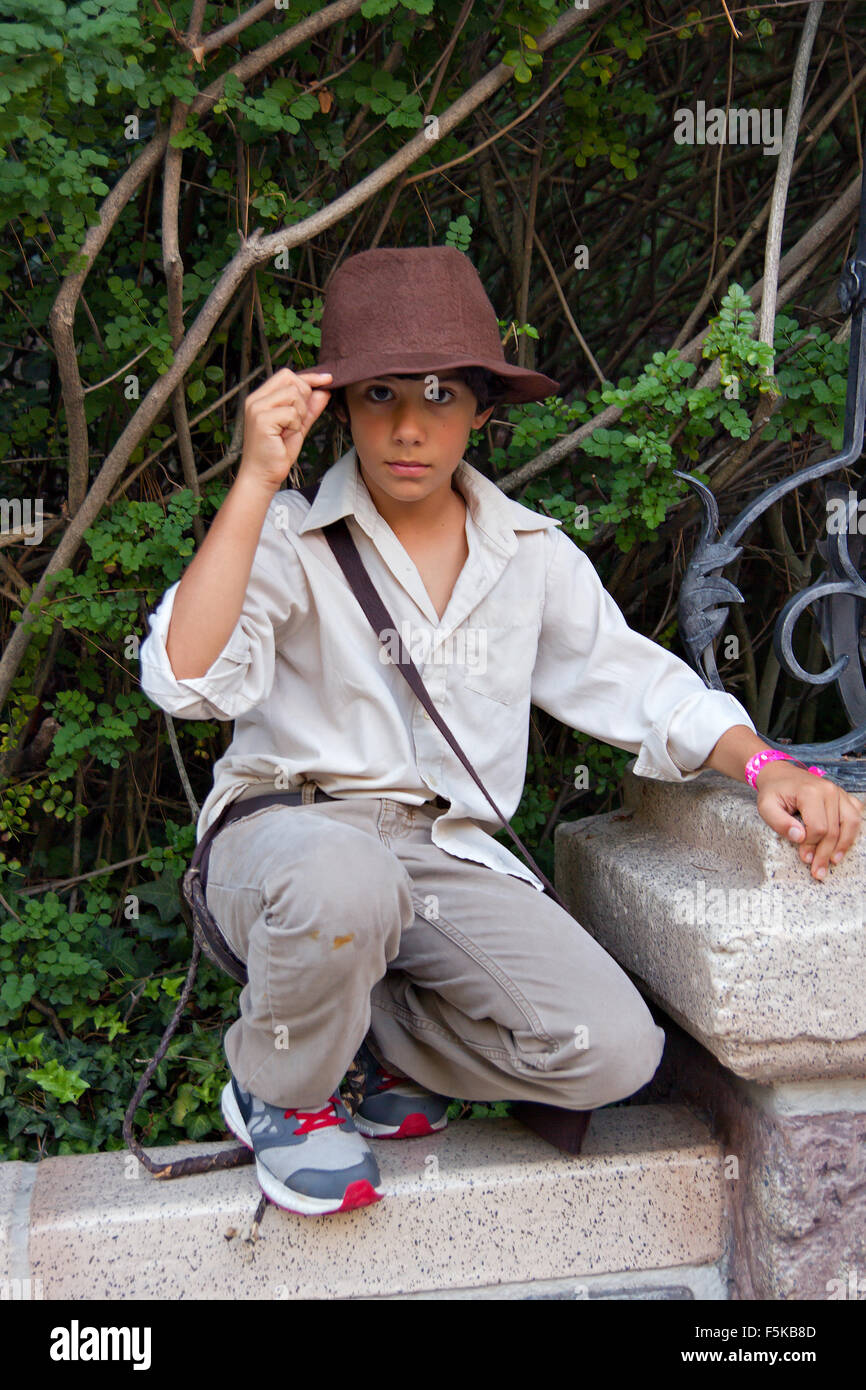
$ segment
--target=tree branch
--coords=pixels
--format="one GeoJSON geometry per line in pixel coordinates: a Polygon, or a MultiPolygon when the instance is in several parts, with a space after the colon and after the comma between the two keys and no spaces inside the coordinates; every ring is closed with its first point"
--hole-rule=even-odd
{"type": "Polygon", "coordinates": [[[823,7],[823,0],[814,0],[809,5],[794,66],[790,97],[770,208],[765,248],[764,275],[758,340],[772,347],[774,339],[775,310],[781,242],[787,196],[802,111],[806,79],[815,35],[823,7]]]}
{"type": "MultiPolygon", "coordinates": [[[[171,137],[185,127],[188,107],[177,98],[173,104],[169,142],[166,153],[162,205],[162,229],[163,265],[167,290],[167,317],[173,345],[175,352],[183,339],[183,264],[179,243],[179,205],[183,150],[171,145],[171,137]]],[[[181,379],[172,392],[171,402],[184,481],[195,497],[200,499],[201,491],[196,469],[186,403],[185,387],[181,379]]],[[[198,514],[193,517],[193,531],[197,545],[203,544],[205,533],[203,518],[198,514]]]]}

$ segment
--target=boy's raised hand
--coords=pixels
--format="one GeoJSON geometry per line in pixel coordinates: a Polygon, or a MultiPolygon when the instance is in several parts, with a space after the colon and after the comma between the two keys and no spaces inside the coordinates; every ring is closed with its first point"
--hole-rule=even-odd
{"type": "Polygon", "coordinates": [[[766,823],[781,836],[797,844],[800,860],[810,866],[813,879],[821,881],[826,878],[830,863],[839,863],[858,837],[863,814],[863,802],[828,779],[811,774],[784,759],[765,764],[757,775],[757,810],[766,823]],[[795,818],[794,812],[800,813],[801,821],[795,818]]]}
{"type": "Polygon", "coordinates": [[[305,437],[328,403],[330,392],[326,385],[333,378],[331,373],[304,372],[296,374],[283,367],[248,397],[245,403],[245,422],[243,451],[238,476],[252,477],[255,481],[273,490],[279,489],[298,457],[305,437]]]}

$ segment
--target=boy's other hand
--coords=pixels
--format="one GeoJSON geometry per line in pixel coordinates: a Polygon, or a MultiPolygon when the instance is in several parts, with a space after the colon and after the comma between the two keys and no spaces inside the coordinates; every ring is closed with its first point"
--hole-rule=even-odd
{"type": "Polygon", "coordinates": [[[860,831],[864,803],[832,781],[809,773],[785,760],[776,760],[763,766],[757,776],[757,810],[766,823],[782,837],[797,845],[801,861],[810,866],[812,879],[824,881],[830,864],[839,863],[855,842],[860,831]],[[794,818],[797,812],[802,820],[794,818]]]}
{"type": "Polygon", "coordinates": [[[238,476],[250,477],[274,491],[278,490],[298,458],[305,437],[328,403],[331,394],[326,383],[332,380],[332,373],[295,372],[283,367],[248,397],[245,403],[244,447],[238,476]]]}

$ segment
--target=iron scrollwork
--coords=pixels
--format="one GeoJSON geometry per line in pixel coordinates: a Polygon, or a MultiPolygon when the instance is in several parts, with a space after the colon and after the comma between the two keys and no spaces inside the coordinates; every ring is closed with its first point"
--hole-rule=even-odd
{"type": "MultiPolygon", "coordinates": [[[[835,481],[825,485],[826,516],[845,514],[847,525],[830,528],[816,547],[826,567],[817,580],[789,598],[778,615],[773,634],[774,651],[782,669],[797,680],[818,687],[835,682],[852,727],[846,735],[824,743],[789,744],[760,734],[766,743],[822,768],[852,793],[866,790],[866,686],[863,675],[866,664],[866,548],[858,524],[851,526],[851,489],[835,481]],[[830,664],[818,674],[805,670],[793,652],[793,632],[801,615],[814,604],[818,633],[830,664]]],[[[741,554],[740,540],[747,530],[781,498],[802,486],[857,464],[862,456],[866,415],[866,178],[862,178],[857,250],[845,265],[837,293],[844,316],[851,316],[843,447],[839,454],[807,467],[767,489],[746,506],[719,537],[719,512],[713,492],[689,473],[674,471],[698,493],[703,515],[702,532],[683,579],[678,602],[679,629],[689,658],[709,688],[724,690],[716,664],[713,644],[725,625],[731,602],[745,602],[736,586],[722,576],[722,570],[741,554]]],[[[866,513],[866,504],[861,507],[866,481],[862,476],[856,495],[856,516],[866,513]]]]}

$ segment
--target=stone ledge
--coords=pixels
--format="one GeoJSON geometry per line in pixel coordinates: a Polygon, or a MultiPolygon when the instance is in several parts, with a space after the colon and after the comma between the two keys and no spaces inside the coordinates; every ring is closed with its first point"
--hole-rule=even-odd
{"type": "MultiPolygon", "coordinates": [[[[29,1269],[18,1259],[16,1276],[37,1279],[45,1299],[324,1299],[398,1295],[633,1271],[712,1265],[723,1256],[726,1225],[721,1149],[701,1120],[682,1104],[605,1107],[595,1113],[580,1157],[563,1155],[514,1121],[463,1121],[432,1137],[375,1145],[387,1197],[373,1208],[315,1220],[267,1208],[255,1245],[246,1238],[261,1193],[252,1167],[165,1182],[152,1178],[127,1151],[42,1160],[36,1167],[29,1207],[29,1269]]],[[[0,1166],[0,1252],[9,1278],[10,1219],[26,1163],[0,1166]]],[[[220,1147],[213,1144],[184,1144],[149,1151],[160,1162],[220,1147]]]]}
{"type": "Polygon", "coordinates": [[[728,1281],[723,1260],[719,1265],[679,1266],[674,1269],[637,1271],[590,1275],[563,1279],[534,1281],[386,1296],[389,1301],[545,1301],[550,1300],[565,1301],[720,1301],[729,1299],[728,1281]]]}
{"type": "Polygon", "coordinates": [[[758,816],[752,790],[712,772],[683,785],[635,777],[630,770],[624,782],[626,810],[560,824],[555,831],[556,886],[569,910],[654,1001],[734,1073],[749,1080],[797,1082],[866,1076],[866,933],[863,928],[866,893],[866,834],[822,884],[812,880],[792,845],[782,842],[758,816]]]}
{"type": "Polygon", "coordinates": [[[769,1114],[781,1116],[814,1116],[828,1114],[850,1114],[866,1115],[866,1075],[862,1079],[850,1078],[771,1084],[748,1081],[732,1076],[730,1081],[745,1102],[769,1114]]]}

